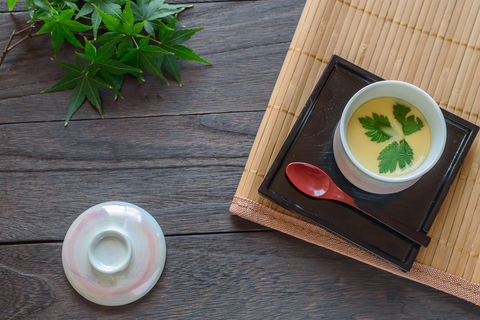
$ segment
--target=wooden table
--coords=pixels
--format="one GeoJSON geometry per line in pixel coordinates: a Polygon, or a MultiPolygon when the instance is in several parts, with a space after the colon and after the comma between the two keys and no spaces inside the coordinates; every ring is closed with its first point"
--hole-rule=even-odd
{"type": "MultiPolygon", "coordinates": [[[[89,104],[82,107],[66,129],[63,125],[71,92],[44,94],[39,93],[54,84],[64,73],[49,60],[53,55],[51,44],[43,38],[32,39],[9,54],[0,70],[0,318],[58,318],[65,319],[88,318],[240,319],[371,318],[398,318],[455,319],[480,317],[480,309],[472,304],[433,289],[376,269],[340,255],[230,215],[228,210],[256,133],[303,7],[304,0],[263,0],[259,1],[198,1],[193,8],[180,15],[180,21],[189,27],[208,26],[188,42],[189,46],[214,65],[181,62],[182,87],[147,77],[144,84],[128,78],[122,92],[126,99],[115,102],[109,92],[102,92],[105,119],[101,119],[89,104]],[[110,200],[127,201],[143,207],[155,217],[166,235],[167,259],[165,269],[158,283],[145,297],[131,304],[118,307],[99,306],[84,299],[71,287],[64,274],[61,261],[62,242],[68,228],[78,215],[93,205],[110,200]]],[[[7,0],[0,0],[0,48],[4,48],[11,31],[25,26],[26,14],[21,12],[7,13],[7,0]]],[[[61,51],[64,58],[75,50],[66,45],[61,51]]]]}

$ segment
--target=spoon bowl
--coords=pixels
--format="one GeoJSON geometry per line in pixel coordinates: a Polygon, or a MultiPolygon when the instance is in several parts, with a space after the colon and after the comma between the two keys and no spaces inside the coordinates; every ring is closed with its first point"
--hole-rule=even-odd
{"type": "Polygon", "coordinates": [[[319,169],[313,166],[308,164],[298,163],[292,163],[286,167],[286,171],[287,175],[294,185],[301,191],[306,194],[311,195],[315,197],[324,197],[325,193],[329,190],[330,184],[333,182],[329,176],[319,169]]]}
{"type": "Polygon", "coordinates": [[[315,198],[319,198],[339,201],[344,202],[352,206],[356,207],[354,199],[341,190],[333,181],[329,175],[319,168],[308,163],[296,162],[288,165],[286,169],[286,174],[295,187],[304,193],[315,198]]]}

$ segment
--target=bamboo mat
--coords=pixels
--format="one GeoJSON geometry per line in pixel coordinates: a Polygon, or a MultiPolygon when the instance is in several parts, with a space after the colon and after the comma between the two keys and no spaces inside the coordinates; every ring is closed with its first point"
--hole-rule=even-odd
{"type": "Polygon", "coordinates": [[[385,79],[402,80],[413,84],[428,92],[441,107],[474,123],[479,124],[480,90],[480,0],[404,0],[400,1],[378,0],[307,0],[302,14],[255,140],[243,174],[230,208],[231,213],[335,251],[377,267],[438,289],[480,305],[480,175],[479,166],[480,150],[476,139],[429,233],[433,240],[427,249],[422,248],[411,271],[404,273],[372,255],[275,204],[258,194],[257,190],[326,66],[332,54],[336,54],[385,79]]]}

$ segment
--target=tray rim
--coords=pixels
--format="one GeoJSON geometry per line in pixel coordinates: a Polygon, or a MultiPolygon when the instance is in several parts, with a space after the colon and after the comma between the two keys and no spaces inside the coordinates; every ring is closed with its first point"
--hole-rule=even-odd
{"type": "MultiPolygon", "coordinates": [[[[304,106],[297,120],[292,128],[274,161],[268,171],[258,190],[259,193],[280,205],[312,221],[316,224],[363,248],[364,249],[373,253],[398,267],[405,272],[410,270],[418,254],[420,246],[412,243],[411,250],[408,254],[409,259],[402,261],[399,259],[387,259],[382,255],[384,251],[378,250],[372,245],[362,245],[365,241],[355,241],[345,236],[340,232],[338,226],[333,230],[316,220],[323,218],[316,216],[309,216],[305,210],[298,210],[299,205],[281,196],[269,189],[269,185],[277,174],[280,167],[292,146],[302,131],[315,107],[317,101],[323,89],[333,72],[337,67],[341,67],[361,78],[369,82],[383,81],[384,79],[339,56],[334,54],[314,88],[311,95],[304,106]]],[[[448,111],[442,109],[446,121],[464,129],[465,135],[459,146],[450,166],[445,172],[444,177],[439,185],[439,189],[435,196],[432,205],[426,213],[420,231],[428,232],[452,184],[460,169],[461,165],[479,130],[478,126],[448,111]]]]}

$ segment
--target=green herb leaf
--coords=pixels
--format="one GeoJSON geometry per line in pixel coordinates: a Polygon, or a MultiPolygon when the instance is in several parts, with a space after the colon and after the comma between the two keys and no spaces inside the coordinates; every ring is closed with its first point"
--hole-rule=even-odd
{"type": "Polygon", "coordinates": [[[385,128],[391,128],[391,124],[389,120],[386,116],[375,114],[377,113],[372,113],[372,117],[367,116],[359,118],[360,124],[361,122],[362,127],[368,130],[365,134],[372,139],[370,141],[383,142],[388,140],[392,137],[382,129],[385,128]]]}
{"type": "Polygon", "coordinates": [[[409,145],[405,140],[401,140],[399,144],[396,140],[384,148],[383,148],[379,155],[377,159],[380,160],[379,166],[379,172],[381,173],[394,172],[397,167],[397,163],[402,170],[406,165],[410,165],[413,159],[413,151],[409,145]]]}
{"type": "Polygon", "coordinates": [[[396,103],[393,108],[393,113],[396,120],[402,125],[402,129],[405,136],[407,136],[422,129],[424,125],[421,119],[412,115],[408,117],[405,116],[412,110],[410,108],[402,104],[396,103]]]}

